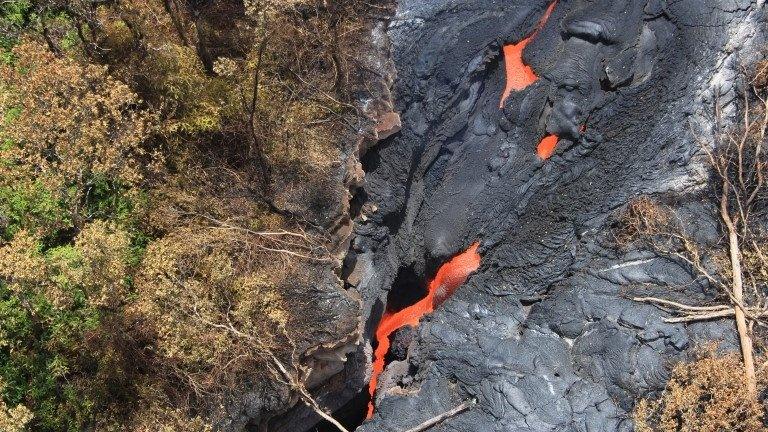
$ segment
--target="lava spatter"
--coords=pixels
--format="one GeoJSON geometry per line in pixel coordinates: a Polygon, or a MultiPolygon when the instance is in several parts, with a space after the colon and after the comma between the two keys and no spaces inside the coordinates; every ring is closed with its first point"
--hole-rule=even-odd
{"type": "Polygon", "coordinates": [[[542,159],[548,159],[554,152],[560,137],[551,134],[544,137],[540,142],[537,147],[537,155],[542,159]]]}
{"type": "Polygon", "coordinates": [[[478,252],[479,243],[474,243],[465,251],[455,256],[440,267],[434,278],[429,282],[427,295],[418,302],[399,311],[395,312],[385,311],[376,330],[376,338],[378,345],[374,353],[373,369],[368,391],[373,399],[369,402],[367,418],[372,417],[374,408],[373,398],[377,385],[379,375],[383,372],[385,365],[385,357],[390,347],[390,335],[397,330],[405,326],[417,326],[421,318],[430,313],[454,293],[479,266],[481,257],[478,252]]]}

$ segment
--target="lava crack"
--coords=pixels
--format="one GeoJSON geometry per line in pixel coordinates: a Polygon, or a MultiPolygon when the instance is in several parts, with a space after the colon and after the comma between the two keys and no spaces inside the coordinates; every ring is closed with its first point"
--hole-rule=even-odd
{"type": "Polygon", "coordinates": [[[369,384],[369,392],[371,396],[371,402],[369,402],[367,418],[371,418],[374,410],[373,397],[377,386],[378,378],[385,368],[385,357],[390,347],[390,335],[397,330],[405,326],[417,326],[421,318],[430,313],[454,293],[479,266],[481,258],[478,252],[479,243],[474,243],[465,251],[455,256],[441,266],[435,276],[428,285],[428,291],[425,297],[416,303],[396,312],[385,311],[376,330],[377,347],[374,353],[374,357],[371,380],[369,384]]]}

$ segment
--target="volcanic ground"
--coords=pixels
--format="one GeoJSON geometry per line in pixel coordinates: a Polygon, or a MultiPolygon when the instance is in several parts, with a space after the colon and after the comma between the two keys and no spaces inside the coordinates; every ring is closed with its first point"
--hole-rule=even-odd
{"type": "Polygon", "coordinates": [[[644,251],[618,248],[611,233],[618,213],[634,197],[647,194],[674,199],[690,230],[704,240],[718,237],[717,227],[701,198],[708,180],[692,133],[702,133],[698,119],[716,103],[733,112],[737,69],[765,45],[762,1],[738,0],[463,0],[401,0],[382,37],[387,38],[396,74],[392,92],[403,129],[376,144],[362,159],[366,182],[356,198],[362,204],[345,269],[348,286],[363,299],[363,341],[347,362],[342,389],[319,398],[330,406],[348,404],[336,413],[343,419],[358,418],[360,432],[403,431],[462,404],[472,404],[471,408],[430,429],[436,431],[630,431],[634,401],[664,388],[672,362],[686,358],[700,345],[714,340],[726,348],[737,346],[733,323],[726,320],[685,325],[664,323],[665,311],[632,301],[632,295],[649,294],[705,301],[715,294],[680,264],[644,251]],[[473,265],[452,270],[451,260],[471,252],[478,255],[473,265]]]}

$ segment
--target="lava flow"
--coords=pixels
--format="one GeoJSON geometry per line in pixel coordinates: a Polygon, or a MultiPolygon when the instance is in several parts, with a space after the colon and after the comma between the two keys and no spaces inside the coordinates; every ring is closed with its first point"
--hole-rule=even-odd
{"type": "Polygon", "coordinates": [[[547,9],[545,13],[538,23],[533,33],[517,43],[505,45],[503,49],[506,75],[506,85],[500,100],[500,107],[503,108],[503,103],[512,91],[519,91],[534,83],[539,78],[532,68],[524,63],[522,58],[523,50],[530,43],[547,21],[558,1],[554,1],[547,9]]]}
{"type": "Polygon", "coordinates": [[[405,326],[417,326],[421,318],[431,312],[453,294],[458,287],[465,282],[469,275],[479,267],[481,257],[478,252],[479,243],[474,243],[465,251],[455,256],[440,267],[434,278],[429,282],[427,295],[418,302],[399,311],[395,312],[385,311],[376,330],[377,347],[374,353],[373,369],[368,391],[373,399],[369,402],[367,418],[371,418],[374,409],[373,398],[376,389],[378,378],[385,366],[385,357],[390,347],[390,335],[395,331],[405,326]]]}
{"type": "MultiPolygon", "coordinates": [[[[500,108],[503,108],[504,102],[512,91],[519,91],[534,83],[538,78],[534,70],[523,62],[522,55],[525,48],[534,38],[547,21],[558,1],[554,1],[547,9],[545,13],[538,23],[536,28],[533,33],[517,43],[505,45],[503,49],[505,66],[506,80],[506,84],[500,102],[500,108]]],[[[548,135],[537,145],[537,155],[543,159],[548,159],[554,152],[558,139],[557,135],[548,135]]]]}
{"type": "Polygon", "coordinates": [[[554,152],[558,142],[559,137],[551,134],[544,137],[540,142],[537,147],[537,155],[542,159],[548,159],[554,152]]]}

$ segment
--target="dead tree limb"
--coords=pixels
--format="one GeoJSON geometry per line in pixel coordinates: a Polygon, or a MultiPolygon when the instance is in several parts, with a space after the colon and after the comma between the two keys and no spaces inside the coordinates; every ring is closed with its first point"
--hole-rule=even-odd
{"type": "Polygon", "coordinates": [[[724,185],[721,197],[721,204],[720,215],[727,228],[729,241],[729,256],[732,273],[732,291],[735,302],[734,311],[739,340],[745,368],[745,372],[748,390],[751,395],[756,395],[756,378],[753,353],[753,344],[749,332],[746,320],[745,312],[741,305],[743,302],[743,280],[738,233],[737,229],[728,211],[728,179],[723,180],[724,185]]]}
{"type": "Polygon", "coordinates": [[[673,308],[687,311],[704,312],[711,312],[729,309],[729,306],[725,305],[705,306],[696,306],[688,305],[676,302],[670,300],[653,297],[636,297],[632,299],[637,302],[646,302],[664,306],[668,306],[673,308]]]}
{"type": "Polygon", "coordinates": [[[463,403],[452,409],[446,412],[431,418],[413,428],[409,429],[404,432],[421,432],[429,429],[444,421],[461,413],[471,408],[476,404],[476,400],[472,399],[463,403]]]}
{"type": "Polygon", "coordinates": [[[650,303],[673,314],[664,322],[681,323],[726,318],[734,319],[744,367],[744,381],[749,394],[756,396],[756,377],[751,329],[754,324],[766,326],[766,294],[768,290],[768,259],[760,249],[768,246],[768,235],[757,218],[768,210],[768,190],[765,179],[768,162],[763,146],[768,126],[768,87],[743,89],[742,121],[725,127],[720,102],[716,97],[712,120],[714,132],[710,138],[697,133],[691,128],[692,135],[707,158],[713,174],[712,203],[724,237],[727,241],[717,242],[718,251],[711,255],[707,250],[709,246],[697,241],[685,229],[686,223],[671,209],[654,210],[652,205],[639,203],[634,210],[630,210],[627,218],[634,232],[655,250],[666,256],[676,258],[689,265],[692,275],[704,278],[729,299],[726,303],[713,306],[691,306],[665,299],[638,297],[636,301],[650,303]],[[728,258],[717,261],[721,253],[728,258]],[[752,99],[762,103],[751,104],[752,99]]]}
{"type": "MultiPolygon", "coordinates": [[[[269,346],[256,336],[242,331],[235,327],[227,313],[224,322],[214,322],[203,316],[194,308],[192,314],[209,326],[226,331],[235,337],[245,341],[253,348],[257,355],[266,361],[268,369],[277,381],[287,386],[298,395],[300,400],[321,417],[333,425],[341,432],[349,432],[344,426],[322,408],[309,392],[299,371],[301,367],[294,362],[292,366],[293,371],[289,370],[281,360],[277,357],[269,346]]],[[[292,340],[286,336],[290,345],[294,345],[292,340]]],[[[309,375],[304,373],[304,377],[309,375]]]]}
{"type": "Polygon", "coordinates": [[[326,412],[311,395],[304,384],[300,379],[297,373],[290,373],[285,366],[272,352],[268,352],[270,359],[277,368],[281,375],[287,380],[294,391],[296,391],[300,398],[307,406],[324,419],[334,425],[340,432],[350,432],[331,415],[326,412]]]}

